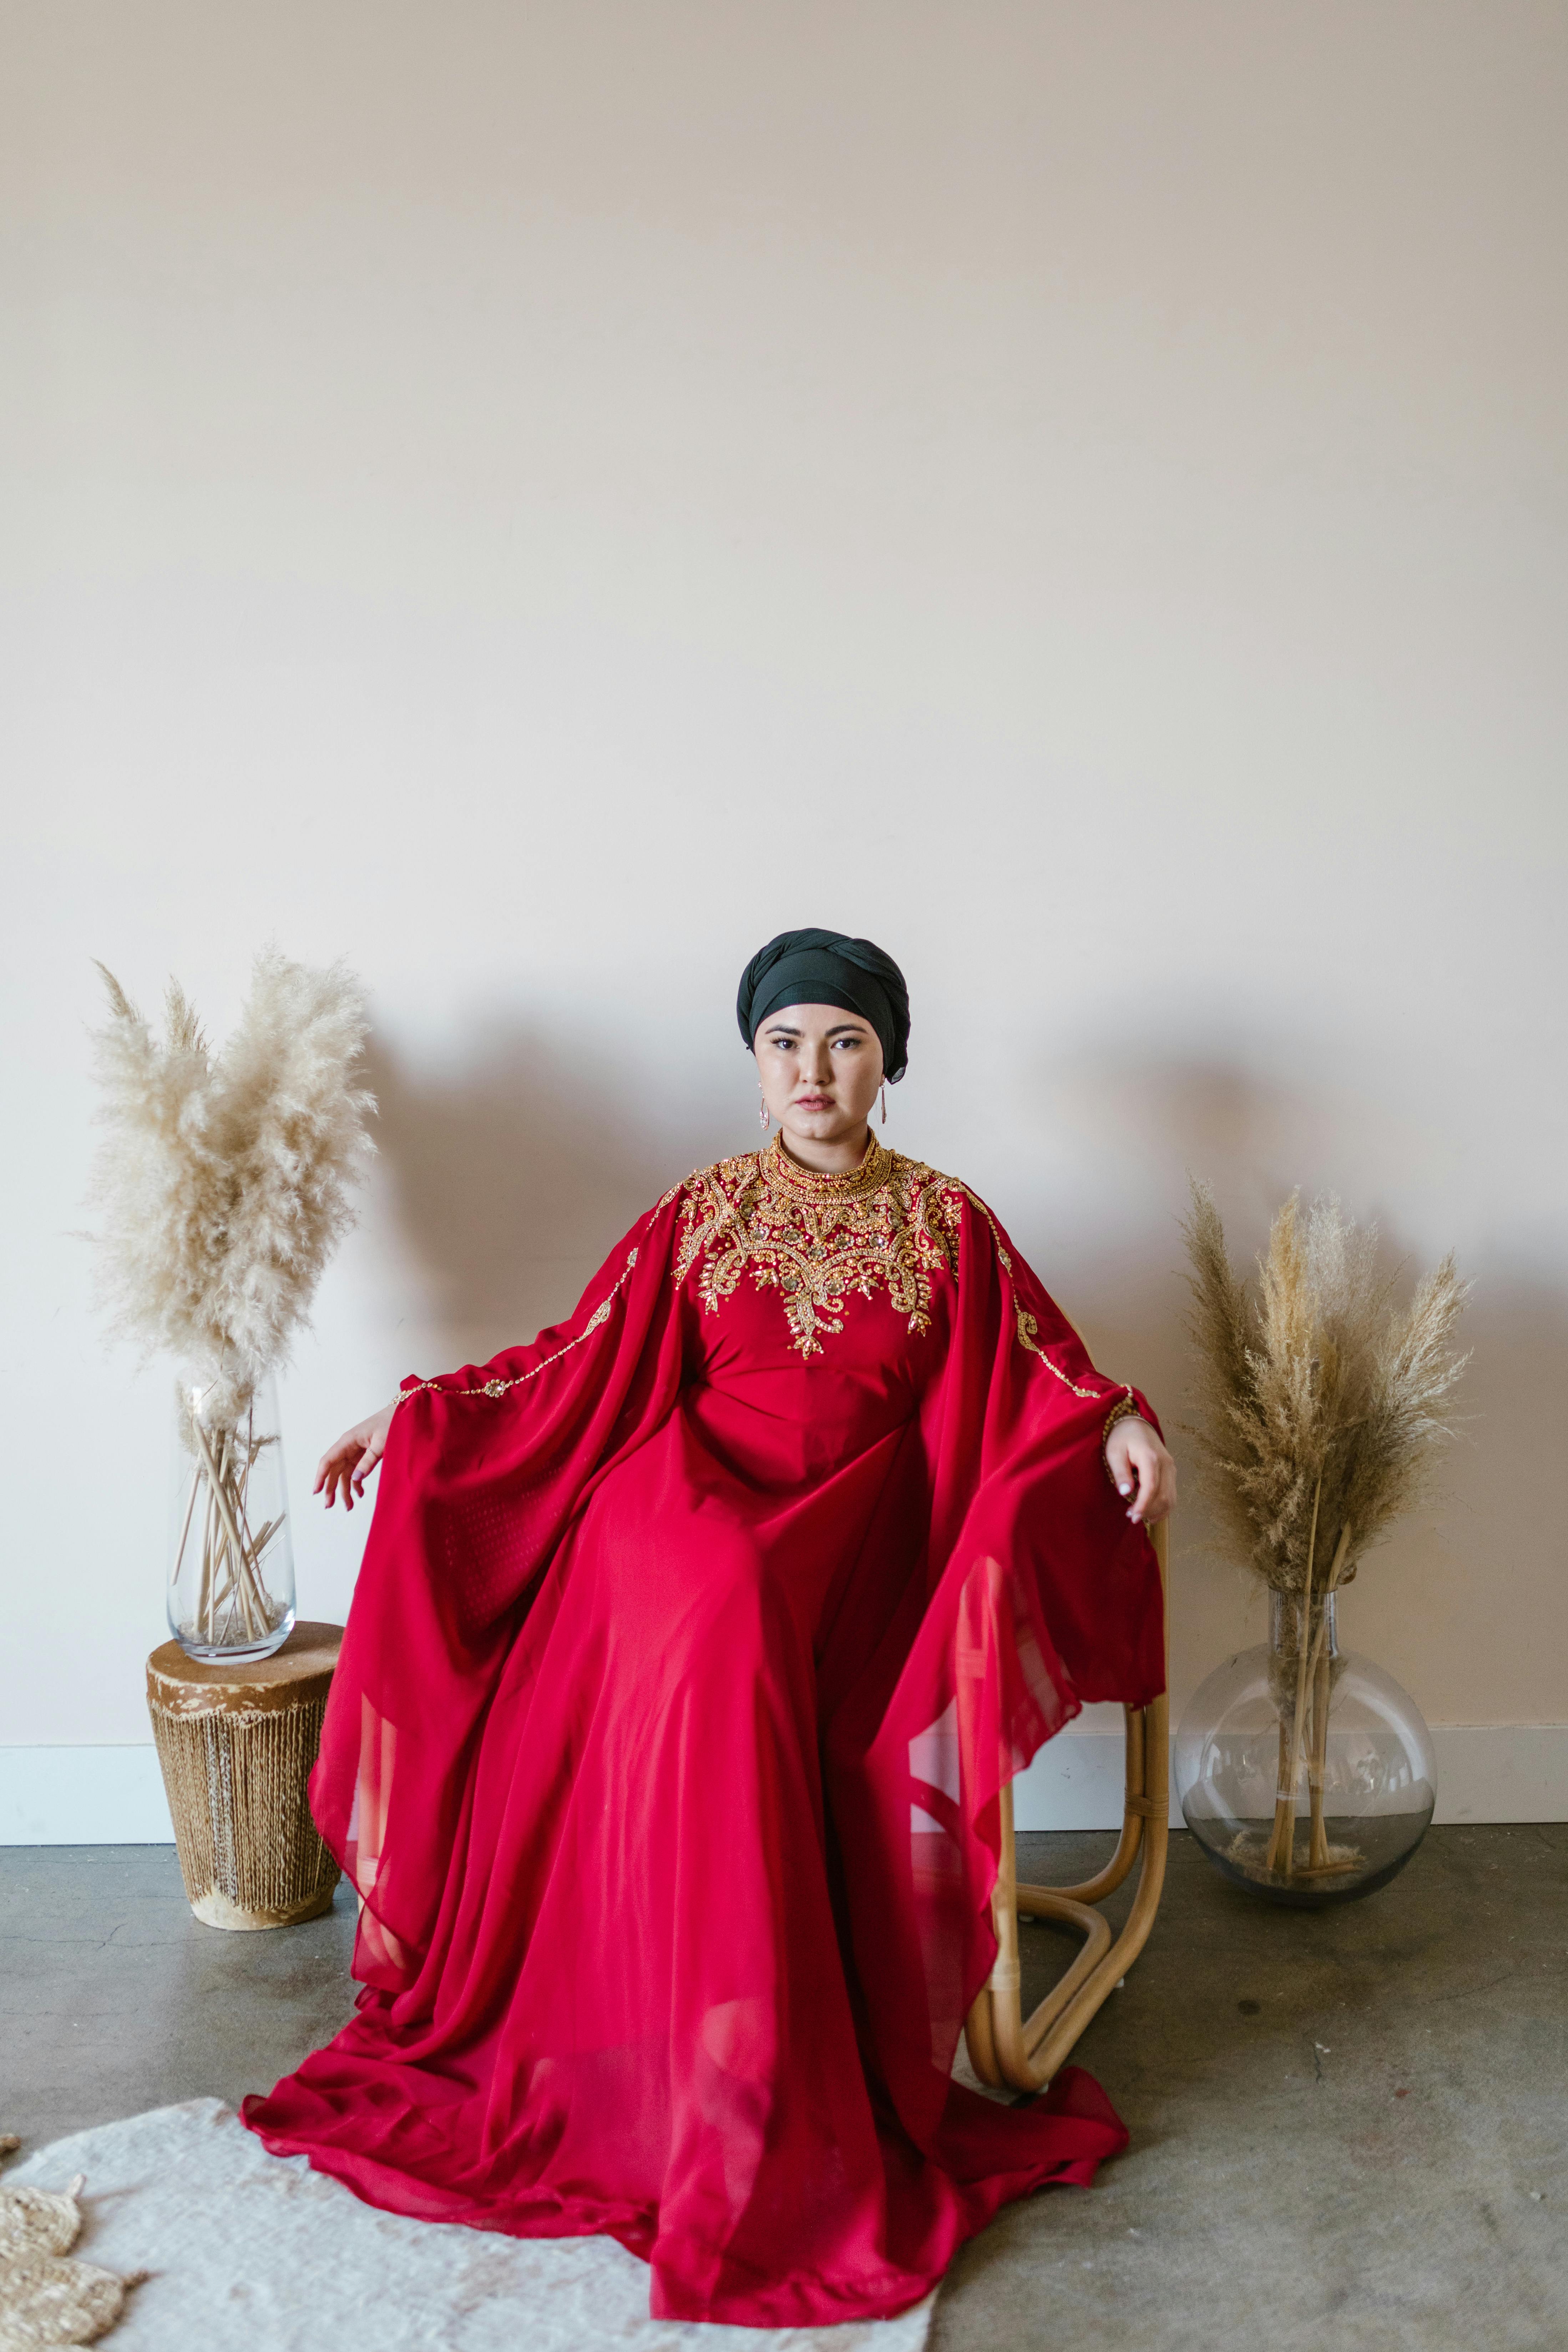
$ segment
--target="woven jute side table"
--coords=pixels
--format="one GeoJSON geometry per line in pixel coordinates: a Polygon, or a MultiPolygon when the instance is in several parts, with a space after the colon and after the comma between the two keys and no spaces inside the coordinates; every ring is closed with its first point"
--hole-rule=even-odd
{"type": "Polygon", "coordinates": [[[173,1640],[153,1652],[147,1665],[148,1701],[187,1896],[197,1918],[216,1928],[258,1929],[296,1924],[328,1910],[340,1873],[310,1818],[306,1793],[343,1629],[331,1623],[300,1622],[273,1655],[252,1664],[219,1664],[194,1661],[173,1640]]]}

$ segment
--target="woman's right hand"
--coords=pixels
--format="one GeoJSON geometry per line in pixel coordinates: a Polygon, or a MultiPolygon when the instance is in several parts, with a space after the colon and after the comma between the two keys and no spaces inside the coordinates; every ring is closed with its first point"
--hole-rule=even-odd
{"type": "Polygon", "coordinates": [[[331,1508],[340,1490],[345,1509],[352,1512],[355,1496],[363,1496],[365,1480],[372,1475],[384,1454],[398,1399],[381,1412],[346,1432],[322,1456],[318,1468],[313,1493],[325,1493],[326,1507],[331,1508]]]}

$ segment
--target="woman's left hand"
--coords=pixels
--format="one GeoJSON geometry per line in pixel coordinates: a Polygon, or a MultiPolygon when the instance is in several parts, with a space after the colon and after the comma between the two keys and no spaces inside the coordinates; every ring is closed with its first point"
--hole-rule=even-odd
{"type": "Polygon", "coordinates": [[[1128,1517],[1135,1523],[1152,1525],[1167,1517],[1176,1501],[1176,1476],[1174,1461],[1152,1427],[1144,1420],[1129,1416],[1114,1423],[1105,1447],[1106,1460],[1119,1494],[1129,1499],[1128,1517]]]}

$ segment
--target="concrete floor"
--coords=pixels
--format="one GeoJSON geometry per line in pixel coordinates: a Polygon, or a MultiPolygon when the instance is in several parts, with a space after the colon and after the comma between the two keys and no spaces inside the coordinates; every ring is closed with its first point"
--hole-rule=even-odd
{"type": "MultiPolygon", "coordinates": [[[[1089,2191],[1056,2190],[1012,2208],[958,2259],[938,2305],[931,2352],[1202,2352],[1254,2343],[1281,2352],[1564,2352],[1568,2345],[1568,1825],[1436,1830],[1400,1879],[1366,1901],[1317,1916],[1276,1910],[1220,1882],[1185,1835],[1173,1837],[1167,1893],[1149,1949],[1079,2048],[1129,2123],[1133,2143],[1089,2191]]],[[[331,1916],[298,1929],[237,1936],[200,1927],[185,1908],[172,1848],[0,1849],[0,2125],[36,2145],[69,2130],[179,2099],[265,2087],[339,2025],[349,2009],[353,1903],[342,1889],[331,1916]]],[[[1024,1874],[1063,1882],[1083,1874],[1109,1841],[1065,1835],[1019,1840],[1024,1874]]],[[[1027,1928],[1026,1999],[1036,1998],[1065,1948],[1046,1927],[1027,1928]]]]}

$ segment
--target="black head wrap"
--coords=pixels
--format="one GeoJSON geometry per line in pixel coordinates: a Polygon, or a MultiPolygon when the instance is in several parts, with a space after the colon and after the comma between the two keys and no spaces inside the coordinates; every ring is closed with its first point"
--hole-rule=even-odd
{"type": "Polygon", "coordinates": [[[768,942],[745,968],[737,996],[737,1019],[744,1043],[752,1050],[756,1032],[770,1014],[786,1006],[804,1003],[830,1003],[856,1013],[870,1023],[881,1044],[887,1082],[897,1083],[905,1073],[910,1020],[908,992],[903,976],[894,960],[869,940],[809,927],[782,933],[768,942]]]}

